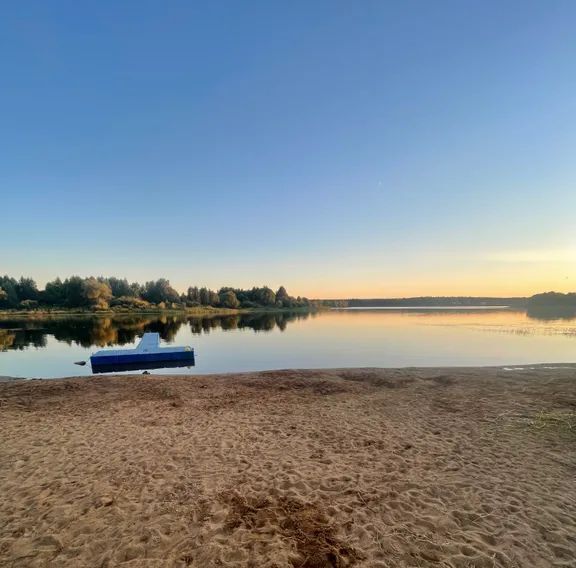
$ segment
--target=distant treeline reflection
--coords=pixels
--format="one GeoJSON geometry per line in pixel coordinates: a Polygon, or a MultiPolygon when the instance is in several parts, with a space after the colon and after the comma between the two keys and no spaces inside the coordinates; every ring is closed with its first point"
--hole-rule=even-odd
{"type": "Polygon", "coordinates": [[[529,305],[527,309],[527,314],[530,318],[543,321],[566,320],[576,319],[576,307],[567,306],[541,305],[529,305]]]}
{"type": "Polygon", "coordinates": [[[216,329],[221,329],[226,331],[238,329],[251,329],[255,332],[269,332],[277,328],[282,331],[293,321],[314,317],[314,314],[299,312],[269,312],[203,317],[195,317],[183,315],[101,317],[58,317],[42,319],[12,319],[0,320],[0,350],[14,349],[21,350],[31,347],[41,348],[46,346],[49,335],[58,341],[81,346],[87,348],[94,346],[102,347],[116,345],[120,346],[134,343],[144,332],[158,332],[163,341],[172,342],[183,325],[188,325],[193,334],[206,334],[216,329]]]}

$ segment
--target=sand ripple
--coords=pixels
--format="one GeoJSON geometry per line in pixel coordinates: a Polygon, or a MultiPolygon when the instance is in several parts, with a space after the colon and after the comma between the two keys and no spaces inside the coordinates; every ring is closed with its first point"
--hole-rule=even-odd
{"type": "Polygon", "coordinates": [[[531,368],[508,372],[502,369],[446,369],[286,371],[224,376],[184,377],[133,376],[1,383],[0,506],[0,565],[18,567],[162,567],[166,566],[319,567],[576,567],[576,433],[556,427],[538,427],[539,412],[570,413],[576,411],[576,371],[569,368],[531,368]]]}

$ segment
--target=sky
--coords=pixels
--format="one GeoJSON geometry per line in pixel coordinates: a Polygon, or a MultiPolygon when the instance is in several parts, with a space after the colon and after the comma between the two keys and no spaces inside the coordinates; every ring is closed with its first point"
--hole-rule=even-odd
{"type": "Polygon", "coordinates": [[[5,3],[0,24],[0,273],[33,276],[41,285],[57,276],[115,275],[139,282],[165,276],[181,292],[189,285],[250,287],[254,285],[285,286],[291,294],[322,298],[458,295],[522,296],[548,290],[576,292],[576,3],[572,0],[448,0],[244,2],[66,1],[5,3]]]}

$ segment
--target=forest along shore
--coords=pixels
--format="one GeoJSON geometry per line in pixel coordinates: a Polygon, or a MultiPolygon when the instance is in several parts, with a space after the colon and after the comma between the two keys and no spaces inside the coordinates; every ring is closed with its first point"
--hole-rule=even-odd
{"type": "Polygon", "coordinates": [[[212,376],[109,376],[43,381],[1,382],[2,440],[0,447],[0,519],[0,549],[3,562],[12,566],[46,566],[116,565],[128,561],[144,566],[401,567],[405,566],[490,567],[570,566],[576,556],[576,494],[573,487],[576,464],[576,370],[572,367],[542,366],[509,370],[502,368],[296,370],[212,376]]]}

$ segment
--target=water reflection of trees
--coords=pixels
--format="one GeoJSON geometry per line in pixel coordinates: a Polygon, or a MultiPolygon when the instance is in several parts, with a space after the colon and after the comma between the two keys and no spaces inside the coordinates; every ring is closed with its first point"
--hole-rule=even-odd
{"type": "Polygon", "coordinates": [[[310,313],[304,312],[269,312],[265,313],[254,313],[240,314],[229,316],[221,316],[206,318],[189,318],[189,323],[192,334],[210,333],[211,330],[220,329],[227,331],[251,329],[256,332],[268,332],[277,328],[281,331],[285,330],[289,322],[310,317],[310,313]]]}
{"type": "Polygon", "coordinates": [[[251,329],[255,332],[269,332],[277,328],[283,332],[290,322],[308,318],[310,314],[299,312],[268,312],[206,317],[192,317],[184,315],[141,316],[137,315],[109,317],[57,317],[30,320],[24,319],[0,320],[0,350],[16,349],[20,350],[32,347],[41,348],[46,347],[49,335],[61,342],[78,345],[87,348],[94,346],[102,347],[116,345],[121,346],[133,343],[146,332],[158,332],[163,341],[172,342],[183,325],[188,325],[193,334],[207,334],[214,330],[230,331],[251,329]]]}
{"type": "Polygon", "coordinates": [[[541,306],[536,305],[532,306],[529,306],[527,310],[527,317],[543,321],[564,320],[571,320],[576,319],[576,307],[562,306],[541,306]]]}

